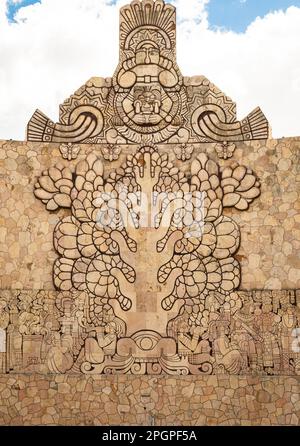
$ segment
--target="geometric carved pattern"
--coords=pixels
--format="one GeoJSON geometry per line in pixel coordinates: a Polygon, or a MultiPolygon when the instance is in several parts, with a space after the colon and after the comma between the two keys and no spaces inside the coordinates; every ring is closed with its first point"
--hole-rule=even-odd
{"type": "Polygon", "coordinates": [[[203,142],[224,142],[245,141],[268,138],[268,122],[258,107],[242,121],[237,121],[235,103],[204,77],[183,78],[176,61],[176,17],[175,8],[161,0],[135,0],[130,4],[120,9],[120,55],[118,67],[111,79],[92,78],[60,106],[60,123],[54,123],[40,111],[36,111],[29,122],[27,130],[27,140],[32,141],[71,143],[76,142],[114,144],[156,144],[161,142],[181,144],[203,142]]]}

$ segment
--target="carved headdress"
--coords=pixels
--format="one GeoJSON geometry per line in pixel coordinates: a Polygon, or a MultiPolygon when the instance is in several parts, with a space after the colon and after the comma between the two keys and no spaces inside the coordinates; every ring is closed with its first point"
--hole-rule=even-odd
{"type": "Polygon", "coordinates": [[[135,52],[139,45],[142,41],[149,40],[156,43],[159,48],[170,50],[175,54],[176,48],[176,8],[169,4],[165,4],[163,0],[156,0],[154,3],[153,0],[136,0],[122,8],[120,12],[120,52],[131,50],[135,52]]]}

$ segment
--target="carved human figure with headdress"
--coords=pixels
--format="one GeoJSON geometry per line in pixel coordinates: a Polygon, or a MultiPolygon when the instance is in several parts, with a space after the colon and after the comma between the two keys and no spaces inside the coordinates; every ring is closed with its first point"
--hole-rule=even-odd
{"type": "Polygon", "coordinates": [[[288,371],[290,370],[290,358],[294,357],[293,346],[294,339],[293,335],[293,331],[297,326],[297,307],[288,304],[283,306],[283,310],[281,318],[281,322],[279,326],[279,332],[281,355],[281,361],[283,370],[288,371]]]}
{"type": "Polygon", "coordinates": [[[206,332],[206,327],[196,326],[189,327],[187,320],[186,315],[179,317],[177,324],[177,329],[176,338],[178,345],[178,353],[183,356],[195,355],[203,353],[210,353],[210,347],[209,343],[207,339],[202,339],[202,335],[206,332]]]}
{"type": "Polygon", "coordinates": [[[57,332],[53,332],[53,344],[49,350],[45,362],[45,364],[51,373],[58,373],[63,374],[72,368],[74,362],[73,357],[73,341],[72,336],[63,334],[62,336],[57,332]]]}
{"type": "Polygon", "coordinates": [[[262,350],[263,365],[267,371],[276,370],[280,370],[280,354],[278,334],[278,329],[281,318],[279,315],[274,313],[272,303],[271,297],[267,297],[264,301],[262,305],[262,310],[260,315],[257,315],[257,324],[259,325],[261,332],[261,336],[263,340],[263,352],[262,350]]]}
{"type": "Polygon", "coordinates": [[[137,46],[136,50],[132,57],[125,59],[121,66],[117,75],[117,87],[122,89],[118,101],[125,114],[123,120],[125,124],[131,123],[139,126],[150,127],[155,126],[163,122],[168,123],[172,121],[171,111],[173,106],[172,96],[168,92],[169,89],[174,89],[179,82],[180,76],[175,67],[174,62],[161,54],[161,50],[155,41],[151,40],[146,40],[140,42],[137,46]]]}
{"type": "Polygon", "coordinates": [[[122,334],[122,326],[115,321],[110,321],[103,327],[97,327],[91,330],[91,336],[86,339],[84,348],[86,361],[92,364],[101,364],[104,360],[105,356],[113,356],[116,352],[116,346],[118,337],[122,334]]]}
{"type": "Polygon", "coordinates": [[[230,322],[226,320],[220,319],[212,323],[211,329],[212,329],[214,333],[213,338],[213,351],[217,366],[222,369],[228,373],[233,374],[239,374],[239,373],[243,367],[243,358],[238,346],[235,342],[231,342],[228,336],[229,330],[229,326],[230,322]]]}
{"type": "Polygon", "coordinates": [[[0,373],[5,373],[6,371],[6,330],[9,324],[9,314],[7,310],[7,303],[4,299],[0,299],[0,373]]]}
{"type": "Polygon", "coordinates": [[[245,365],[249,365],[251,370],[257,370],[259,366],[258,361],[259,352],[262,350],[260,345],[263,341],[255,324],[255,319],[256,317],[254,313],[255,309],[254,303],[245,294],[242,308],[235,313],[232,318],[232,338],[239,346],[245,365]]]}
{"type": "Polygon", "coordinates": [[[161,50],[155,42],[154,40],[142,40],[137,47],[134,55],[130,58],[124,61],[117,77],[118,85],[124,89],[131,88],[137,83],[145,84],[154,83],[160,84],[165,88],[173,88],[179,83],[179,77],[176,71],[172,60],[162,55],[161,54],[161,50]]]}

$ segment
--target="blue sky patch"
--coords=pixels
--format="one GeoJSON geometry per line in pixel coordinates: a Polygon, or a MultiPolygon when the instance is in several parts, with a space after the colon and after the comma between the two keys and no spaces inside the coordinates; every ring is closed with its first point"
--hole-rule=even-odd
{"type": "MultiPolygon", "coordinates": [[[[210,0],[207,7],[209,18],[210,27],[214,28],[216,27],[231,30],[237,32],[244,32],[250,24],[258,16],[264,17],[268,13],[280,9],[285,10],[291,6],[295,6],[300,7],[300,0],[210,0]]],[[[10,22],[14,22],[15,15],[21,7],[28,6],[37,3],[41,3],[41,0],[22,0],[16,3],[11,0],[7,0],[7,16],[10,22]]],[[[116,0],[111,0],[112,5],[116,0]]],[[[127,0],[129,4],[131,0],[127,0]]]]}
{"type": "Polygon", "coordinates": [[[209,21],[211,27],[218,27],[238,32],[244,32],[250,24],[254,21],[257,16],[263,17],[268,13],[280,9],[285,10],[291,6],[295,6],[300,7],[300,0],[210,0],[208,5],[209,21]]]}
{"type": "Polygon", "coordinates": [[[41,0],[22,0],[16,3],[11,0],[8,0],[7,3],[7,16],[10,22],[14,22],[14,19],[15,15],[20,8],[23,7],[31,5],[37,3],[41,3],[41,0]]]}

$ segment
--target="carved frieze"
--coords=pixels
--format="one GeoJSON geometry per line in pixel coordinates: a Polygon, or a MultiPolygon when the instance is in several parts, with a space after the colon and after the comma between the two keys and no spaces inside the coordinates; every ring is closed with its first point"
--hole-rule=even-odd
{"type": "Polygon", "coordinates": [[[88,294],[82,291],[62,292],[28,291],[2,291],[0,302],[0,333],[5,334],[5,342],[0,350],[1,373],[20,373],[63,374],[67,373],[78,374],[158,374],[165,373],[173,375],[201,374],[256,375],[300,375],[300,340],[298,327],[300,320],[299,297],[294,291],[237,291],[238,306],[231,307],[229,302],[224,303],[218,292],[211,292],[204,303],[205,318],[201,326],[189,325],[189,313],[183,313],[169,322],[167,335],[163,336],[157,332],[142,330],[130,336],[126,336],[126,324],[121,319],[107,313],[98,324],[91,314],[88,294]]]}

